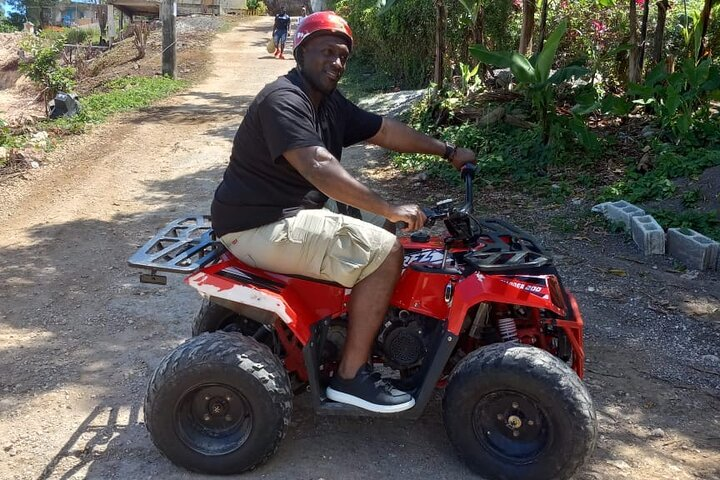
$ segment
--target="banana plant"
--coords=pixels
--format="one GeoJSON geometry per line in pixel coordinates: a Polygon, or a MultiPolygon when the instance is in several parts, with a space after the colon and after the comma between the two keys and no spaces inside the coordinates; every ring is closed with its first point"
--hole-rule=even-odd
{"type": "Polygon", "coordinates": [[[461,62],[459,65],[461,73],[461,90],[464,95],[468,95],[473,88],[475,86],[479,84],[478,79],[479,64],[472,68],[468,65],[461,62]]]}
{"type": "Polygon", "coordinates": [[[694,58],[686,58],[680,65],[677,71],[670,74],[666,71],[663,64],[658,64],[647,76],[645,83],[641,85],[632,84],[627,93],[635,97],[634,103],[644,105],[651,105],[660,122],[663,129],[670,129],[678,142],[688,134],[695,123],[707,120],[710,116],[711,101],[720,100],[720,68],[708,58],[702,60],[696,65],[694,58]]]}
{"type": "Polygon", "coordinates": [[[551,70],[560,41],[567,30],[567,21],[562,21],[546,40],[541,51],[530,59],[517,52],[492,52],[480,45],[470,46],[470,53],[482,63],[501,68],[509,68],[521,88],[525,90],[534,109],[541,126],[543,138],[543,142],[547,144],[550,136],[551,122],[554,115],[555,97],[555,86],[574,77],[581,77],[590,71],[586,68],[575,65],[568,66],[557,70],[550,76],[551,70]]]}

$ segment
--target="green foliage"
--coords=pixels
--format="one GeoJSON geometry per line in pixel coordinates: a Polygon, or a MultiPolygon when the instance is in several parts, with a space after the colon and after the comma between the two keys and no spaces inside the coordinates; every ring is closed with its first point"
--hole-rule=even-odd
{"type": "Polygon", "coordinates": [[[266,15],[268,11],[266,4],[261,0],[258,1],[257,11],[258,15],[266,15]]]}
{"type": "Polygon", "coordinates": [[[553,127],[555,104],[555,86],[574,77],[580,77],[588,73],[588,69],[575,65],[571,65],[561,68],[550,74],[560,42],[567,29],[567,24],[564,20],[548,37],[538,55],[528,59],[524,56],[516,52],[493,52],[480,45],[471,46],[470,50],[473,56],[483,63],[503,68],[509,68],[519,85],[526,93],[533,106],[534,111],[541,125],[543,140],[546,145],[550,140],[553,127]]]}
{"type": "Polygon", "coordinates": [[[688,210],[681,212],[676,212],[665,210],[657,210],[650,212],[659,224],[665,228],[689,228],[699,232],[706,236],[720,242],[720,213],[716,212],[705,212],[693,210],[688,210]]]}
{"type": "Polygon", "coordinates": [[[63,45],[63,40],[56,40],[49,44],[41,39],[33,38],[30,42],[22,47],[30,54],[30,61],[19,64],[19,70],[30,78],[31,80],[47,90],[47,97],[53,97],[57,92],[62,91],[68,92],[73,90],[75,86],[74,76],[75,74],[75,69],[71,67],[62,67],[58,65],[58,58],[63,45]]]}
{"type": "Polygon", "coordinates": [[[352,101],[356,102],[365,96],[379,92],[385,92],[391,90],[395,85],[394,79],[387,74],[376,69],[374,65],[368,63],[362,58],[355,58],[347,64],[347,68],[340,82],[340,88],[343,94],[352,101]]]}
{"type": "Polygon", "coordinates": [[[682,149],[664,144],[659,146],[653,169],[643,174],[630,168],[624,179],[606,188],[601,196],[601,200],[614,200],[622,198],[630,202],[639,202],[669,198],[676,192],[677,188],[672,179],[683,177],[692,177],[698,175],[707,168],[720,164],[720,147],[682,149]]]}
{"type": "Polygon", "coordinates": [[[386,9],[379,6],[377,0],[337,0],[331,8],[344,17],[352,27],[355,41],[351,63],[359,60],[394,79],[394,84],[403,88],[415,88],[424,86],[432,70],[434,54],[434,42],[435,12],[432,0],[398,1],[386,9]]]}
{"type": "Polygon", "coordinates": [[[18,147],[22,142],[21,137],[13,134],[13,133],[7,125],[6,122],[0,119],[0,147],[11,148],[18,147]]]}
{"type": "Polygon", "coordinates": [[[683,193],[682,202],[684,207],[690,208],[695,207],[700,200],[702,195],[700,189],[688,190],[684,195],[683,193]]]}
{"type": "Polygon", "coordinates": [[[266,4],[261,0],[247,0],[246,6],[249,10],[253,11],[258,15],[266,15],[268,10],[266,4]]]}
{"type": "Polygon", "coordinates": [[[71,44],[81,44],[86,42],[92,40],[93,36],[92,30],[79,28],[69,28],[65,33],[65,39],[66,43],[71,44]]]}
{"type": "Polygon", "coordinates": [[[709,59],[703,60],[697,64],[692,59],[686,58],[675,73],[668,74],[662,64],[655,67],[647,76],[644,85],[631,85],[627,93],[636,97],[635,103],[650,106],[659,119],[662,127],[671,130],[677,140],[687,136],[697,121],[707,121],[710,116],[709,100],[715,100],[720,99],[720,68],[709,59]]]}
{"type": "Polygon", "coordinates": [[[3,18],[4,19],[0,19],[0,33],[11,33],[19,31],[21,29],[16,25],[15,25],[7,20],[3,18]]]}
{"type": "Polygon", "coordinates": [[[81,100],[82,109],[77,115],[70,117],[65,117],[49,122],[57,128],[73,134],[83,130],[85,124],[101,122],[111,114],[144,107],[185,87],[186,82],[165,77],[125,77],[110,81],[105,86],[108,91],[91,95],[81,100]]]}
{"type": "Polygon", "coordinates": [[[460,90],[463,95],[467,95],[474,91],[478,91],[482,89],[482,84],[478,76],[479,68],[479,64],[474,67],[461,62],[459,66],[461,74],[460,77],[461,83],[460,90]]]}
{"type": "MultiPolygon", "coordinates": [[[[538,136],[536,131],[516,129],[503,124],[488,128],[481,128],[469,122],[458,125],[451,125],[434,130],[434,136],[474,150],[477,154],[477,173],[476,177],[487,183],[497,183],[506,181],[510,177],[515,181],[527,184],[538,183],[538,136]]],[[[393,157],[394,164],[404,171],[424,171],[433,176],[443,178],[449,181],[457,181],[457,174],[446,161],[436,156],[413,154],[399,154],[393,157]]],[[[415,109],[413,118],[415,127],[420,127],[424,119],[423,105],[415,109]]]]}

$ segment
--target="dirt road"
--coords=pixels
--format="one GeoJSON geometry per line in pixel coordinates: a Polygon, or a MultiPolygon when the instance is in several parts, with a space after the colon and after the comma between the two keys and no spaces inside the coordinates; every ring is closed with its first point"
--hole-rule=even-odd
{"type": "MultiPolygon", "coordinates": [[[[199,304],[199,297],[176,278],[163,287],[139,284],[136,272],[125,267],[128,256],[163,224],[187,212],[207,212],[212,191],[220,179],[229,154],[232,137],[245,107],[262,85],[288,70],[293,62],[276,60],[263,51],[271,20],[254,19],[220,35],[211,48],[216,62],[211,77],[190,91],[146,111],[119,118],[57,152],[50,166],[28,180],[5,185],[0,196],[0,280],[0,479],[206,478],[174,467],[154,448],[142,423],[141,407],[148,378],[163,355],[190,335],[190,321],[199,304]]],[[[562,269],[585,309],[590,372],[587,380],[598,407],[602,434],[597,453],[578,479],[719,479],[720,365],[717,360],[720,331],[717,320],[668,309],[664,316],[611,296],[629,287],[616,277],[606,289],[593,269],[614,265],[609,250],[618,249],[628,257],[627,245],[618,240],[601,248],[570,241],[562,252],[562,269]],[[670,329],[668,339],[646,338],[650,323],[654,333],[660,327],[670,329]]],[[[456,457],[443,431],[437,399],[418,422],[315,417],[306,394],[297,397],[290,432],[275,457],[267,464],[241,478],[256,479],[474,478],[456,457]]],[[[684,280],[673,274],[671,289],[712,310],[720,290],[717,275],[684,280]]],[[[350,166],[372,184],[390,175],[377,151],[360,148],[350,151],[350,166]],[[375,159],[369,168],[359,168],[366,158],[375,159]]],[[[653,281],[670,282],[649,265],[632,267],[644,273],[635,288],[646,291],[653,281]]],[[[410,195],[413,187],[401,178],[395,186],[410,195]]]]}

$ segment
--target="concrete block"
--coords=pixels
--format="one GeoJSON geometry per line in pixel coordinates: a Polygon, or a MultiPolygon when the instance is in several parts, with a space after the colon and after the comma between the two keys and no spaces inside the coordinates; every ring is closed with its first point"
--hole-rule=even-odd
{"type": "Polygon", "coordinates": [[[605,215],[611,222],[622,222],[625,226],[626,230],[631,230],[631,221],[632,217],[645,215],[645,211],[642,209],[628,202],[622,200],[607,204],[605,208],[605,215]]]}
{"type": "Polygon", "coordinates": [[[612,202],[604,202],[594,206],[591,208],[591,212],[603,214],[603,216],[606,212],[607,207],[612,202]]]}
{"type": "Polygon", "coordinates": [[[667,236],[667,251],[669,255],[685,264],[686,267],[698,270],[718,270],[718,258],[720,255],[720,243],[713,240],[691,229],[669,228],[667,236]]]}
{"type": "Polygon", "coordinates": [[[644,215],[642,216],[633,216],[631,219],[631,224],[632,238],[645,255],[650,255],[657,254],[661,255],[665,253],[665,233],[663,229],[651,215],[644,215]]]}

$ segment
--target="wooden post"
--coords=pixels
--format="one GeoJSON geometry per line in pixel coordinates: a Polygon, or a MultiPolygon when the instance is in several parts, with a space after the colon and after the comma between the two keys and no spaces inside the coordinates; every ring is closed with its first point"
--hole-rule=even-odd
{"type": "Polygon", "coordinates": [[[522,5],[522,22],[520,40],[518,51],[523,55],[525,55],[532,50],[532,45],[534,25],[534,18],[536,7],[536,2],[533,0],[523,0],[522,5]]]}
{"type": "Polygon", "coordinates": [[[661,63],[664,49],[664,34],[666,23],[667,11],[670,6],[668,0],[661,0],[657,2],[658,11],[657,16],[657,24],[654,37],[654,46],[653,59],[655,64],[661,63]]]}
{"type": "Polygon", "coordinates": [[[107,36],[108,44],[111,45],[115,40],[117,36],[115,20],[115,10],[113,5],[107,5],[107,17],[108,21],[107,28],[107,36]]]}
{"type": "Polygon", "coordinates": [[[637,19],[636,0],[629,0],[629,30],[630,28],[629,37],[630,50],[628,57],[628,83],[639,83],[641,78],[639,64],[639,53],[637,31],[637,19]]]}
{"type": "Polygon", "coordinates": [[[444,64],[445,42],[445,27],[447,19],[447,11],[443,0],[435,0],[435,5],[437,18],[436,25],[436,34],[435,38],[436,42],[436,47],[433,80],[438,91],[442,90],[444,78],[444,64]]]}
{"type": "Polygon", "coordinates": [[[167,75],[172,78],[176,78],[176,27],[175,23],[177,12],[177,0],[162,0],[160,14],[162,25],[163,42],[162,43],[162,71],[163,75],[167,75]]]}

